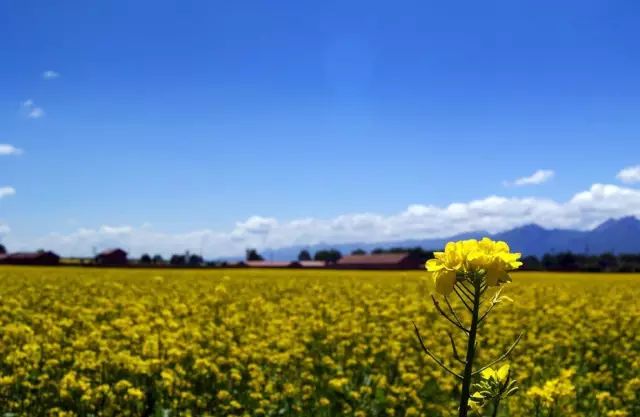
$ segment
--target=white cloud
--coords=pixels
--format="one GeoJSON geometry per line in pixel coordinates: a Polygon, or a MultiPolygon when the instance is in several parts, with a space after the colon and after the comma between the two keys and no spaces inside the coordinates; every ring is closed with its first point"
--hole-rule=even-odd
{"type": "Polygon", "coordinates": [[[134,229],[130,226],[102,226],[100,230],[100,232],[106,235],[117,236],[130,234],[133,230],[134,229]]]}
{"type": "Polygon", "coordinates": [[[42,108],[38,107],[35,107],[29,111],[28,116],[30,118],[36,119],[41,117],[44,116],[44,111],[42,108]]]}
{"type": "Polygon", "coordinates": [[[61,76],[60,75],[58,72],[51,70],[47,70],[42,73],[42,78],[46,80],[52,80],[57,78],[61,76]]]}
{"type": "Polygon", "coordinates": [[[8,225],[1,223],[0,224],[0,236],[2,236],[7,234],[10,232],[10,228],[8,225]]]}
{"type": "Polygon", "coordinates": [[[555,174],[554,170],[540,169],[535,172],[531,175],[526,177],[522,177],[517,179],[513,181],[505,181],[504,184],[506,186],[518,186],[535,185],[540,184],[546,182],[552,178],[555,174]]]}
{"type": "Polygon", "coordinates": [[[45,113],[41,107],[36,106],[32,99],[26,99],[22,104],[23,111],[24,111],[27,118],[37,119],[43,117],[45,113]]]}
{"type": "Polygon", "coordinates": [[[9,196],[15,195],[16,191],[13,187],[7,186],[3,186],[5,187],[0,187],[0,198],[3,198],[9,196]]]}
{"type": "Polygon", "coordinates": [[[640,164],[635,166],[629,167],[623,169],[617,174],[617,178],[621,181],[628,184],[640,182],[640,164]]]}
{"type": "Polygon", "coordinates": [[[55,233],[26,241],[13,240],[10,246],[22,249],[44,247],[69,255],[89,255],[93,246],[99,249],[116,246],[124,248],[136,255],[144,252],[168,254],[188,250],[210,256],[228,256],[241,255],[246,247],[271,248],[320,243],[377,242],[416,238],[448,237],[463,232],[476,231],[499,232],[533,222],[548,228],[589,229],[608,219],[631,215],[640,216],[640,190],[607,184],[594,184],[587,190],[577,193],[570,200],[562,202],[536,197],[517,198],[492,196],[477,200],[453,203],[446,206],[415,204],[396,214],[357,213],[340,215],[334,218],[304,218],[289,220],[280,220],[270,217],[252,216],[244,221],[237,222],[231,231],[221,232],[205,229],[182,233],[165,233],[147,224],[137,227],[127,225],[80,229],[68,234],[55,233]]]}
{"type": "Polygon", "coordinates": [[[8,144],[0,144],[0,156],[5,155],[18,155],[22,154],[22,150],[12,145],[8,144]]]}
{"type": "Polygon", "coordinates": [[[278,227],[278,221],[273,218],[269,218],[258,216],[252,216],[243,222],[237,222],[235,228],[232,233],[236,237],[242,238],[246,236],[255,235],[266,235],[278,227]]]}

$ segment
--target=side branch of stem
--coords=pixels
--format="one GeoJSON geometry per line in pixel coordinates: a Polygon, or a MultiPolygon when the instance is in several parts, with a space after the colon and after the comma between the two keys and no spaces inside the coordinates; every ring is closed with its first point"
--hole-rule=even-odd
{"type": "Polygon", "coordinates": [[[460,289],[467,297],[470,302],[473,302],[474,296],[473,292],[465,285],[464,281],[461,281],[456,284],[460,289]]]}
{"type": "Polygon", "coordinates": [[[477,375],[481,373],[481,372],[502,361],[508,358],[508,357],[517,345],[521,339],[524,333],[525,332],[521,332],[513,343],[504,354],[503,354],[499,357],[493,361],[477,370],[477,371],[473,372],[473,375],[477,375]]]}
{"type": "Polygon", "coordinates": [[[482,323],[489,313],[490,313],[497,303],[493,302],[487,309],[480,318],[478,322],[479,325],[483,324],[482,323]]]}
{"type": "Polygon", "coordinates": [[[436,298],[432,295],[431,297],[434,304],[439,313],[455,326],[464,332],[468,334],[469,330],[462,325],[456,317],[456,321],[450,317],[444,312],[440,306],[440,305],[436,298]]]}
{"type": "Polygon", "coordinates": [[[459,290],[458,291],[457,285],[453,287],[456,294],[465,306],[469,311],[469,312],[473,312],[473,308],[469,305],[465,298],[459,290]]]}
{"type": "Polygon", "coordinates": [[[451,313],[454,318],[458,323],[460,326],[465,327],[461,320],[460,319],[457,315],[455,311],[451,305],[449,301],[447,296],[444,297],[444,298],[450,313],[451,313]]]}
{"type": "Polygon", "coordinates": [[[451,343],[454,358],[459,362],[466,365],[466,361],[460,358],[453,336],[450,332],[447,332],[448,335],[451,343]]]}
{"type": "Polygon", "coordinates": [[[417,337],[421,346],[422,350],[438,364],[442,368],[449,373],[455,377],[459,379],[463,379],[463,377],[445,365],[442,360],[438,358],[426,347],[418,329],[415,323],[412,322],[417,337]]]}

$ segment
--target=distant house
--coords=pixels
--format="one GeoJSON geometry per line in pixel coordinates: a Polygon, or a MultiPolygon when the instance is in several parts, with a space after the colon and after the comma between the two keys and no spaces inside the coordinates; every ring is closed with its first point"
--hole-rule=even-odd
{"type": "Polygon", "coordinates": [[[296,267],[300,267],[300,263],[297,261],[290,262],[284,261],[245,261],[246,266],[253,268],[283,268],[296,267]]]}
{"type": "Polygon", "coordinates": [[[121,249],[118,248],[106,250],[102,252],[95,257],[95,263],[101,265],[116,266],[127,265],[128,262],[127,257],[127,252],[121,249]]]}
{"type": "Polygon", "coordinates": [[[418,256],[407,253],[384,253],[386,254],[353,255],[342,257],[333,267],[340,269],[356,269],[403,270],[419,269],[424,268],[424,260],[418,256]]]}
{"type": "Polygon", "coordinates": [[[21,252],[2,255],[0,257],[0,263],[14,265],[58,265],[60,261],[60,257],[56,254],[50,251],[40,251],[38,252],[21,252]]]}

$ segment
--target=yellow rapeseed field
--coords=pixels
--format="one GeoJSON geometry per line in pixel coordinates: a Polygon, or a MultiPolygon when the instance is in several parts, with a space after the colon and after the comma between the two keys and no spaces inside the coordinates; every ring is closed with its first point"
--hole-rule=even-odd
{"type": "MultiPolygon", "coordinates": [[[[427,272],[304,271],[300,270],[151,270],[1,267],[0,272],[0,415],[33,416],[413,416],[450,416],[460,398],[456,381],[437,366],[420,350],[410,321],[415,321],[430,349],[447,359],[451,357],[446,321],[435,311],[430,296],[434,286],[427,272]]],[[[500,304],[486,322],[478,349],[481,363],[501,354],[524,325],[526,333],[510,359],[512,373],[522,389],[501,408],[500,416],[574,416],[639,417],[640,409],[640,275],[528,273],[512,273],[513,282],[502,291],[516,302],[500,304]]]]}

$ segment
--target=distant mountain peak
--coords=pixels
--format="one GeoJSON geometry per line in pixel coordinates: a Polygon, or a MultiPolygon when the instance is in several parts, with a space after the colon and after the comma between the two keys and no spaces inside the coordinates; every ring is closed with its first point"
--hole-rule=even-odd
{"type": "Polygon", "coordinates": [[[609,219],[598,226],[592,231],[597,232],[610,232],[618,230],[622,231],[635,230],[640,230],[640,221],[634,216],[627,216],[616,219],[609,219]]]}
{"type": "Polygon", "coordinates": [[[534,223],[529,223],[531,224],[526,224],[522,226],[517,227],[511,230],[512,231],[525,232],[543,232],[548,230],[539,225],[534,223]]]}

